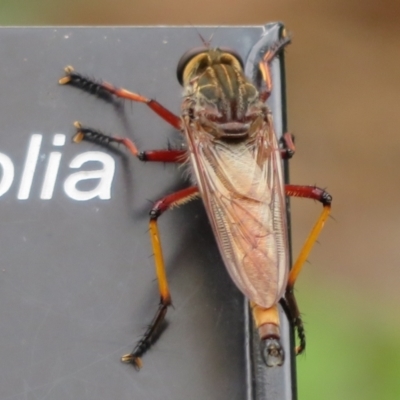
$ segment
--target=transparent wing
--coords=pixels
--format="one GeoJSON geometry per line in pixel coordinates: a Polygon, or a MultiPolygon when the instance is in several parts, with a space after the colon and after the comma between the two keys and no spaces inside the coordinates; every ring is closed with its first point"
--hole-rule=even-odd
{"type": "Polygon", "coordinates": [[[251,300],[264,307],[270,307],[281,298],[286,285],[288,265],[286,218],[283,176],[278,144],[270,121],[265,121],[255,138],[240,142],[212,140],[210,135],[200,129],[186,131],[191,151],[192,163],[202,197],[221,253],[226,266],[233,280],[240,290],[251,300]]]}

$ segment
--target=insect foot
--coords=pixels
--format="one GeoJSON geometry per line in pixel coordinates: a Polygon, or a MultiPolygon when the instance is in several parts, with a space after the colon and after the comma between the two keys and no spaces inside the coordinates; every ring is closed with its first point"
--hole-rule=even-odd
{"type": "Polygon", "coordinates": [[[139,357],[134,356],[131,352],[130,354],[127,354],[121,357],[121,361],[125,363],[133,365],[136,370],[139,371],[142,367],[143,364],[141,358],[139,357]]]}

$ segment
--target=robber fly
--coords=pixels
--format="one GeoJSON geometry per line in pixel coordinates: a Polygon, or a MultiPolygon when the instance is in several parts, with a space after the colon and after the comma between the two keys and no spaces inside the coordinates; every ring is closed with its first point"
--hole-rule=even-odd
{"type": "Polygon", "coordinates": [[[144,103],[163,119],[182,133],[187,145],[187,150],[166,150],[140,151],[130,139],[108,136],[96,130],[76,123],[75,143],[85,140],[102,144],[121,143],[141,161],[189,163],[194,185],[166,196],[154,204],[150,212],[150,233],[161,300],[153,320],[132,352],[122,357],[122,361],[141,367],[141,357],[154,341],[171,303],[157,222],[158,218],[167,210],[197,197],[202,199],[224,263],[235,284],[249,300],[255,324],[259,333],[263,359],[268,366],[281,366],[284,361],[284,351],[280,341],[279,301],[288,309],[289,319],[298,332],[299,344],[295,352],[300,353],[305,349],[305,334],[293,290],[298,275],[330,212],[331,196],[324,190],[314,186],[284,185],[282,159],[293,155],[294,149],[290,134],[285,134],[284,146],[279,145],[274,129],[271,112],[265,103],[272,91],[270,64],[273,60],[291,40],[286,35],[266,51],[258,65],[263,84],[259,88],[245,77],[242,58],[233,50],[224,48],[211,48],[207,43],[184,54],[178,63],[177,76],[184,90],[180,117],[175,115],[156,101],[104,82],[95,81],[75,72],[71,66],[65,69],[66,74],[58,83],[77,87],[101,98],[116,97],[144,103]],[[289,268],[289,251],[286,214],[286,196],[310,198],[322,202],[323,209],[292,269],[289,268]]]}

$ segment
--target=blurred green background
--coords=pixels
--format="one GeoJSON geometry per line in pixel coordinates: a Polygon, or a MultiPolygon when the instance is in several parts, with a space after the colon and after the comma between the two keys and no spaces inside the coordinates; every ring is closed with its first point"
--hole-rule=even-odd
{"type": "MultiPolygon", "coordinates": [[[[400,336],[399,303],[400,216],[399,212],[400,114],[397,110],[400,104],[400,1],[349,0],[290,1],[254,0],[204,0],[200,2],[146,0],[59,1],[55,0],[0,0],[0,24],[5,25],[189,25],[261,24],[277,20],[283,21],[293,34],[293,42],[286,52],[289,128],[296,136],[297,154],[291,162],[291,179],[293,183],[318,185],[327,188],[334,198],[333,213],[298,282],[297,295],[304,317],[308,338],[308,348],[305,355],[298,358],[299,399],[315,400],[326,399],[400,399],[400,336]]],[[[320,210],[320,205],[295,199],[292,203],[294,250],[296,254],[320,210]]]]}

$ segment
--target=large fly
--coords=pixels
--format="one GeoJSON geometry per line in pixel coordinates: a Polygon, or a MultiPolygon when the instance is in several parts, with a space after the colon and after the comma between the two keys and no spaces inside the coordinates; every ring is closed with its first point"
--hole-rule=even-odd
{"type": "Polygon", "coordinates": [[[75,142],[86,140],[103,144],[122,143],[138,160],[181,163],[189,162],[192,174],[193,186],[166,196],[154,204],[150,212],[150,233],[160,293],[160,304],[152,322],[132,352],[122,357],[122,361],[141,367],[141,358],[157,337],[171,300],[164,264],[157,220],[168,209],[198,197],[202,199],[224,263],[234,283],[249,300],[255,324],[259,333],[263,358],[267,366],[281,366],[284,361],[284,351],[280,340],[279,301],[286,307],[290,321],[297,330],[299,342],[295,353],[300,354],[306,346],[304,329],[293,291],[294,284],[330,212],[331,196],[324,190],[314,186],[284,185],[282,158],[290,158],[295,150],[290,134],[284,134],[284,145],[280,146],[274,131],[272,116],[266,102],[272,91],[271,62],[291,40],[285,36],[267,50],[259,64],[263,84],[259,88],[245,77],[241,58],[234,50],[222,48],[212,48],[207,44],[184,53],[177,66],[177,77],[184,89],[181,116],[175,115],[156,101],[104,82],[95,81],[75,72],[71,66],[65,69],[66,74],[58,83],[72,85],[102,98],[116,97],[144,103],[163,119],[182,133],[187,145],[187,150],[165,150],[139,151],[131,139],[109,136],[76,122],[75,142]],[[290,270],[286,213],[286,196],[310,198],[322,202],[323,210],[306,241],[298,258],[290,270]]]}

